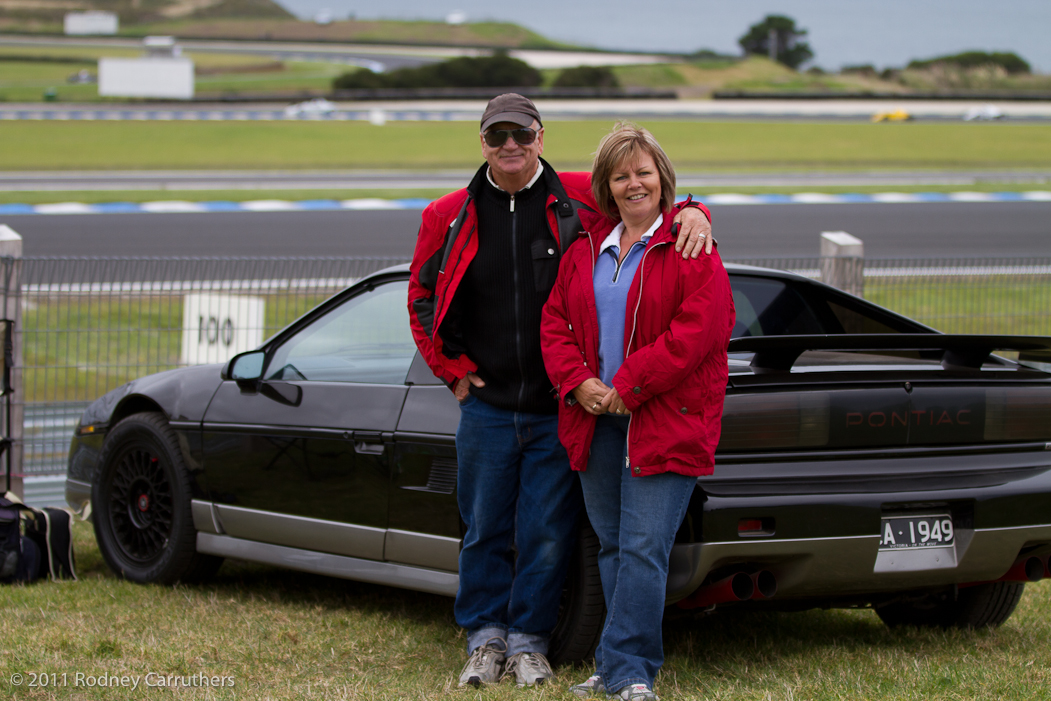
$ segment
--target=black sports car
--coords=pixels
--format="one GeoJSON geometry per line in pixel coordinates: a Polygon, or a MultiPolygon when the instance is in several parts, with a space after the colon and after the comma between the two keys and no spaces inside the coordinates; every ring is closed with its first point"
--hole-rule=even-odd
{"type": "MultiPolygon", "coordinates": [[[[728,264],[738,319],[730,349],[730,376],[715,474],[701,479],[673,550],[667,604],[704,610],[725,604],[795,608],[869,605],[889,624],[976,626],[1001,624],[1011,614],[1026,582],[1045,576],[1051,545],[1051,372],[1051,338],[948,336],[815,281],[781,272],[728,264]],[[1020,352],[1017,362],[990,353],[1005,349],[1020,352]]],[[[213,574],[225,556],[447,595],[456,593],[461,524],[455,500],[457,403],[419,358],[408,328],[406,305],[408,270],[403,266],[376,273],[329,300],[255,350],[220,365],[189,367],[144,377],[102,396],[85,411],[71,440],[66,500],[77,508],[90,500],[98,545],[110,568],[138,582],[190,581],[213,574]]],[[[583,523],[551,650],[556,661],[585,657],[597,640],[603,616],[594,533],[583,523]]]]}

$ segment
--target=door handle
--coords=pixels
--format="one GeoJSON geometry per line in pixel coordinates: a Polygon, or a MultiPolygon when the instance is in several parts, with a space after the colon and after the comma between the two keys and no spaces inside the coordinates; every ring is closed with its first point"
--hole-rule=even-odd
{"type": "Polygon", "coordinates": [[[385,446],[382,433],[376,432],[353,431],[353,437],[355,450],[357,453],[371,455],[379,455],[383,454],[385,450],[385,446]]]}

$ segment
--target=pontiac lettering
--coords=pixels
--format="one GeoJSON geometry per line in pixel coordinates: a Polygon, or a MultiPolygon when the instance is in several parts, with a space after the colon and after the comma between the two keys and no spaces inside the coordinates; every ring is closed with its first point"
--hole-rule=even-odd
{"type": "Polygon", "coordinates": [[[902,426],[909,426],[910,416],[914,419],[913,426],[930,426],[953,425],[967,426],[971,424],[970,417],[972,410],[964,409],[956,411],[954,415],[949,410],[913,410],[909,412],[871,412],[867,414],[860,412],[846,412],[846,427],[852,427],[865,425],[875,428],[902,426]]]}

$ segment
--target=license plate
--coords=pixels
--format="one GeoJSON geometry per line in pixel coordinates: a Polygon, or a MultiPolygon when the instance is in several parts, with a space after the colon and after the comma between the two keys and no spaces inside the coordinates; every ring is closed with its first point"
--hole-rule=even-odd
{"type": "Polygon", "coordinates": [[[944,514],[934,515],[898,517],[882,517],[881,536],[879,549],[886,550],[943,547],[951,546],[954,542],[954,531],[951,516],[944,514]]]}

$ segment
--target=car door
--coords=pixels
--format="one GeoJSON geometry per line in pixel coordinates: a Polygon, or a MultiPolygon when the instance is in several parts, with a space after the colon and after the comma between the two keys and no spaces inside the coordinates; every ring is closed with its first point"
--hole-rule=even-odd
{"type": "Polygon", "coordinates": [[[461,521],[456,499],[457,469],[455,436],[461,412],[453,393],[434,375],[418,354],[408,375],[409,390],[395,437],[389,524],[386,546],[386,560],[447,571],[458,571],[458,558],[462,536],[461,521]]]}
{"type": "Polygon", "coordinates": [[[226,534],[247,539],[377,560],[382,560],[387,521],[393,434],[406,396],[406,375],[416,352],[406,313],[407,280],[393,280],[369,285],[268,350],[261,383],[223,382],[205,414],[203,429],[204,464],[220,524],[226,534]]]}

